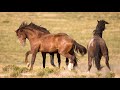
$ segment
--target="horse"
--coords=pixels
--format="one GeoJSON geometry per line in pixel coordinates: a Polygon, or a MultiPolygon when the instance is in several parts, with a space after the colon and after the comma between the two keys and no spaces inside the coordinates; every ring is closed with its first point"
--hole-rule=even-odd
{"type": "Polygon", "coordinates": [[[88,53],[88,71],[89,73],[92,66],[92,58],[94,62],[95,60],[95,64],[98,71],[100,71],[102,68],[100,62],[102,55],[105,59],[105,62],[107,67],[108,67],[109,70],[111,70],[109,64],[109,55],[108,48],[106,44],[104,39],[102,38],[102,34],[105,29],[105,24],[109,24],[107,21],[103,20],[98,21],[97,19],[97,21],[98,23],[95,30],[93,32],[93,37],[90,41],[87,47],[88,53]]]}
{"type": "MultiPolygon", "coordinates": [[[[51,34],[50,33],[46,28],[36,25],[35,24],[31,22],[29,25],[25,22],[23,22],[19,27],[19,28],[23,28],[24,26],[24,29],[31,29],[29,30],[35,29],[34,33],[35,32],[32,36],[34,38],[39,38],[39,33],[41,36],[41,33],[47,34],[51,34]]],[[[28,62],[28,57],[30,53],[31,55],[31,51],[30,50],[26,52],[25,57],[25,62],[27,65],[28,68],[30,64],[28,62]]],[[[53,67],[55,67],[54,60],[54,54],[56,53],[49,53],[50,55],[50,62],[53,67]]],[[[45,51],[44,54],[42,51],[43,63],[43,68],[45,68],[45,63],[46,55],[45,51]]],[[[61,54],[57,53],[58,63],[59,68],[60,68],[61,58],[60,60],[60,55],[61,54]]],[[[66,57],[66,65],[68,65],[68,60],[66,57]]],[[[62,33],[61,32],[61,34],[62,34],[62,33]]]]}
{"type": "MultiPolygon", "coordinates": [[[[63,56],[69,59],[70,59],[70,61],[68,67],[69,70],[73,69],[73,66],[76,66],[77,63],[75,54],[74,49],[78,54],[78,51],[81,55],[85,55],[87,53],[87,49],[83,46],[78,43],[69,36],[67,34],[61,33],[53,34],[49,34],[39,33],[39,34],[38,38],[34,38],[33,36],[36,32],[37,30],[32,28],[24,27],[20,27],[16,30],[16,34],[21,44],[24,45],[26,41],[26,37],[29,40],[31,48],[30,53],[31,51],[32,56],[30,70],[33,70],[33,65],[35,61],[37,52],[42,52],[43,54],[46,53],[58,53],[63,56]]],[[[43,58],[45,58],[44,56],[43,58]]]]}

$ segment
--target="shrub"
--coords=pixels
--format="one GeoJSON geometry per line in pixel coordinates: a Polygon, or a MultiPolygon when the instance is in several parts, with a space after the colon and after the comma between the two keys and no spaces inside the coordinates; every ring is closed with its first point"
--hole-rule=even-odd
{"type": "Polygon", "coordinates": [[[105,77],[108,78],[114,78],[115,77],[115,73],[111,72],[108,72],[105,77]]]}
{"type": "Polygon", "coordinates": [[[18,71],[14,71],[10,73],[10,77],[16,77],[20,75],[20,72],[18,71]]]}
{"type": "Polygon", "coordinates": [[[25,73],[29,71],[29,69],[25,67],[23,67],[19,69],[20,73],[25,73]]]}
{"type": "Polygon", "coordinates": [[[103,76],[102,75],[100,72],[96,72],[97,77],[103,76]]]}
{"type": "Polygon", "coordinates": [[[23,67],[21,68],[15,65],[8,65],[2,68],[4,70],[2,71],[9,72],[10,72],[10,77],[16,77],[20,75],[22,74],[20,73],[24,73],[29,71],[29,69],[25,67],[23,67]]]}
{"type": "Polygon", "coordinates": [[[39,76],[43,77],[45,75],[45,71],[43,70],[39,70],[36,75],[39,76]]]}
{"type": "Polygon", "coordinates": [[[5,71],[16,71],[20,69],[18,66],[12,65],[8,65],[2,68],[4,72],[5,71]]]}

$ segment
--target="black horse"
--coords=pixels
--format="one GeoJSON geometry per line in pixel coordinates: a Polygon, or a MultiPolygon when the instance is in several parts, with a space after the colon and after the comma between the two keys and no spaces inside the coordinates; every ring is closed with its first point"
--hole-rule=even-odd
{"type": "Polygon", "coordinates": [[[95,63],[96,66],[98,71],[101,70],[102,66],[101,68],[100,61],[102,56],[104,56],[105,60],[105,62],[107,66],[109,69],[110,71],[109,60],[109,54],[107,46],[103,38],[102,39],[102,34],[105,29],[105,24],[110,24],[104,20],[100,20],[100,22],[99,20],[95,30],[93,32],[93,37],[90,41],[87,48],[88,48],[88,70],[89,72],[92,66],[92,59],[94,59],[95,63]]]}

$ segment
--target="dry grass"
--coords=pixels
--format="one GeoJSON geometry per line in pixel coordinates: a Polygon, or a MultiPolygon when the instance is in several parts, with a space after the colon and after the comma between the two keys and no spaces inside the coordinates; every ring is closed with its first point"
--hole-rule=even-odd
{"type": "MultiPolygon", "coordinates": [[[[1,16],[0,25],[0,76],[1,78],[12,77],[17,77],[17,78],[21,77],[26,78],[30,77],[32,78],[36,77],[41,78],[45,77],[46,78],[88,78],[112,78],[110,77],[119,78],[120,76],[120,59],[119,61],[120,55],[120,29],[119,31],[120,23],[119,25],[120,19],[120,13],[118,12],[0,12],[0,18],[1,16]],[[82,55],[77,54],[78,62],[78,67],[77,69],[73,71],[69,71],[65,69],[65,59],[66,58],[62,57],[61,69],[57,69],[52,67],[50,64],[50,60],[49,55],[47,55],[46,66],[48,67],[47,70],[43,70],[42,67],[42,58],[40,53],[37,54],[36,62],[35,62],[34,66],[34,70],[30,72],[21,72],[20,69],[26,67],[24,60],[25,52],[29,50],[30,48],[29,42],[27,41],[26,45],[24,48],[18,43],[17,38],[15,34],[15,30],[19,27],[22,22],[24,21],[29,22],[27,23],[33,22],[38,25],[41,25],[46,28],[52,33],[55,33],[62,32],[66,33],[78,42],[86,47],[89,41],[92,37],[92,31],[95,29],[97,21],[97,20],[104,19],[110,23],[110,24],[106,26],[106,30],[103,34],[103,38],[104,38],[109,49],[110,61],[110,65],[113,72],[113,73],[109,72],[109,71],[106,67],[104,62],[105,62],[104,58],[102,58],[101,63],[104,67],[101,72],[98,73],[95,67],[96,66],[93,66],[91,71],[88,75],[87,70],[87,54],[83,57],[80,56],[82,55]],[[14,65],[19,68],[18,70],[6,71],[3,70],[4,66],[5,67],[10,65],[14,65]]],[[[57,59],[55,55],[55,63],[57,66],[57,59]]],[[[31,56],[29,56],[29,59],[31,59],[31,56]]]]}

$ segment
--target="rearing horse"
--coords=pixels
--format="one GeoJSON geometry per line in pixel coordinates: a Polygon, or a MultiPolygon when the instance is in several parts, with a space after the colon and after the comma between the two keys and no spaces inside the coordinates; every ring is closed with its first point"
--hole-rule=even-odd
{"type": "Polygon", "coordinates": [[[34,69],[33,68],[33,64],[34,64],[37,52],[50,53],[58,53],[69,59],[70,59],[70,61],[68,67],[69,70],[73,69],[73,65],[74,65],[76,61],[76,57],[74,51],[75,49],[78,53],[79,51],[82,55],[86,54],[87,51],[85,47],[79,44],[74,40],[70,37],[68,35],[59,33],[57,34],[45,34],[43,33],[39,34],[39,38],[33,38],[32,36],[34,35],[35,31],[35,29],[29,29],[31,28],[25,29],[27,28],[24,27],[17,29],[16,32],[17,35],[19,40],[20,40],[21,44],[24,44],[26,40],[26,38],[29,40],[31,48],[32,57],[31,61],[31,65],[30,70],[34,69]]]}
{"type": "Polygon", "coordinates": [[[93,32],[93,37],[90,41],[87,48],[88,50],[88,70],[89,72],[92,66],[92,59],[96,60],[95,61],[95,65],[96,65],[98,71],[101,70],[102,66],[101,68],[100,61],[102,56],[104,56],[105,60],[105,62],[108,68],[110,69],[109,62],[109,55],[107,46],[103,38],[102,39],[102,34],[105,29],[105,24],[110,24],[104,20],[100,20],[100,22],[99,20],[95,30],[93,32]]]}

